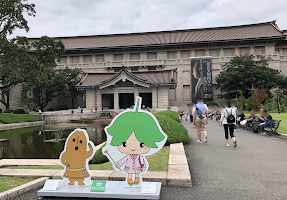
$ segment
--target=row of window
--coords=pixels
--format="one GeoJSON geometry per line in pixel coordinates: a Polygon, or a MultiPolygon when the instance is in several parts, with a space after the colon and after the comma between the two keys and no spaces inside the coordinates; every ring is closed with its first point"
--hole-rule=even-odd
{"type": "MultiPolygon", "coordinates": [[[[264,45],[259,47],[254,47],[254,54],[258,55],[263,54],[265,53],[265,49],[264,45]]],[[[234,48],[225,48],[224,51],[224,55],[227,56],[233,56],[235,55],[234,50],[234,48]]],[[[241,55],[248,54],[249,54],[251,48],[247,47],[241,47],[240,46],[239,51],[241,55]]],[[[175,51],[168,51],[167,54],[167,59],[176,59],[177,57],[177,52],[175,51]]],[[[210,49],[209,51],[209,55],[213,57],[218,57],[219,55],[219,49],[210,49]]],[[[195,55],[196,57],[200,56],[204,56],[206,55],[206,51],[207,50],[204,49],[200,50],[195,50],[195,55]]],[[[157,59],[157,52],[147,52],[147,59],[157,59]]],[[[140,53],[130,53],[130,60],[140,60],[140,53]]],[[[181,52],[181,58],[189,58],[190,56],[190,51],[188,50],[184,50],[182,51],[181,52]]],[[[83,58],[84,63],[91,63],[92,61],[92,55],[84,55],[83,58]]],[[[113,56],[113,60],[116,61],[122,61],[123,59],[123,54],[114,54],[113,56]]],[[[70,63],[79,63],[79,56],[71,56],[70,59],[70,63]]],[[[96,62],[104,62],[104,54],[99,54],[101,55],[96,55],[96,62]]],[[[63,64],[67,63],[67,57],[61,57],[61,59],[60,63],[63,64]]],[[[287,48],[286,51],[287,53],[287,48]]]]}

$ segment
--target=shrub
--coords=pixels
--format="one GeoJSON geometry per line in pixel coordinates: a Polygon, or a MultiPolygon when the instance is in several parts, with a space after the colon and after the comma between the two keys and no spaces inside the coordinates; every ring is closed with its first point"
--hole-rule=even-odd
{"type": "Polygon", "coordinates": [[[12,112],[15,114],[25,114],[26,112],[22,109],[17,109],[12,112]]]}
{"type": "Polygon", "coordinates": [[[7,124],[14,123],[27,122],[40,121],[42,120],[38,117],[33,115],[25,114],[20,114],[22,115],[18,114],[5,113],[1,114],[0,115],[0,122],[7,124]]]}
{"type": "Polygon", "coordinates": [[[162,112],[158,112],[157,114],[161,114],[166,116],[176,121],[177,122],[179,122],[179,118],[177,112],[173,111],[160,111],[162,112]]]}
{"type": "Polygon", "coordinates": [[[179,143],[183,142],[185,144],[189,142],[188,132],[185,127],[181,124],[170,118],[162,114],[158,113],[154,114],[154,115],[157,119],[161,127],[168,137],[166,143],[166,144],[179,143]]]}
{"type": "Polygon", "coordinates": [[[102,152],[102,148],[107,144],[104,144],[101,148],[97,150],[92,160],[92,164],[98,164],[108,162],[109,160],[102,152]]]}
{"type": "Polygon", "coordinates": [[[55,111],[55,109],[53,108],[48,108],[47,111],[55,111]]]}
{"type": "Polygon", "coordinates": [[[54,109],[55,111],[64,110],[68,110],[68,106],[64,105],[57,105],[54,109]]]}
{"type": "Polygon", "coordinates": [[[204,103],[208,106],[212,105],[210,106],[218,106],[218,104],[216,102],[212,101],[208,101],[204,103]]]}
{"type": "Polygon", "coordinates": [[[14,111],[11,109],[7,109],[3,112],[6,113],[12,113],[14,111]]]}

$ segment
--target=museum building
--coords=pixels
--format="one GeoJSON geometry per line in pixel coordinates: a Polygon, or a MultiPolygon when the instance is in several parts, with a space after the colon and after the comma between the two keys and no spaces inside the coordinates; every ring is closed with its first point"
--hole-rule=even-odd
{"type": "MultiPolygon", "coordinates": [[[[192,94],[195,87],[192,83],[192,60],[203,59],[207,58],[211,60],[211,70],[212,78],[211,82],[212,92],[211,100],[218,102],[222,101],[217,96],[221,92],[215,89],[215,77],[221,72],[221,66],[236,56],[247,54],[262,55],[273,59],[269,62],[269,67],[280,71],[287,77],[287,45],[285,32],[279,29],[274,20],[270,22],[226,27],[166,31],[119,34],[66,37],[56,37],[56,41],[61,40],[65,46],[65,53],[58,64],[57,68],[80,68],[86,74],[77,88],[85,90],[85,96],[77,98],[77,104],[91,110],[95,108],[99,110],[111,109],[116,110],[129,107],[134,104],[135,97],[139,95],[143,98],[143,105],[155,111],[160,110],[166,110],[168,106],[180,106],[192,103],[192,94]]],[[[58,104],[64,101],[59,99],[53,101],[48,107],[58,104]]],[[[32,43],[39,38],[29,38],[32,43]]]]}

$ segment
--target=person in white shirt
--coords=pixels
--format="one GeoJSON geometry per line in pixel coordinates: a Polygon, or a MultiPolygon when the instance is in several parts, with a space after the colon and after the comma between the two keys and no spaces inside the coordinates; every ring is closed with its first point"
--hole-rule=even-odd
{"type": "Polygon", "coordinates": [[[207,139],[206,124],[208,124],[208,109],[207,105],[203,103],[203,100],[199,97],[197,101],[198,102],[193,108],[193,125],[195,125],[197,130],[198,140],[197,142],[200,143],[202,143],[201,138],[201,130],[204,136],[204,142],[207,143],[207,139]]]}
{"type": "Polygon", "coordinates": [[[228,130],[229,128],[229,133],[232,140],[233,140],[234,146],[235,147],[237,146],[237,142],[234,135],[234,128],[236,121],[236,114],[235,109],[231,107],[230,102],[229,100],[227,103],[226,101],[226,107],[222,109],[222,112],[220,122],[220,127],[223,124],[225,132],[226,146],[229,147],[228,130]]]}

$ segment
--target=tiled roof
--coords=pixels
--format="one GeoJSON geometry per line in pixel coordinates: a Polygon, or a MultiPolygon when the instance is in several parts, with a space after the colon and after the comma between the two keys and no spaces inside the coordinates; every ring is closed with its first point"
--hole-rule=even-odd
{"type": "MultiPolygon", "coordinates": [[[[175,70],[162,70],[160,71],[131,72],[127,72],[134,78],[141,82],[143,82],[148,83],[153,85],[160,84],[173,84],[176,82],[175,77],[175,70]]],[[[122,73],[121,71],[117,73],[90,73],[83,79],[81,84],[76,87],[82,88],[81,87],[85,88],[86,87],[97,87],[107,83],[108,82],[114,79],[122,73]]]]}
{"type": "MultiPolygon", "coordinates": [[[[88,36],[68,37],[64,37],[54,38],[57,40],[62,40],[67,50],[72,49],[92,49],[109,48],[122,47],[163,45],[183,43],[189,43],[212,42],[223,41],[244,40],[266,38],[287,37],[279,29],[276,24],[274,20],[270,22],[262,23],[245,25],[224,27],[213,28],[193,29],[184,30],[168,31],[152,32],[136,33],[124,34],[102,35],[88,36]]],[[[31,37],[30,41],[37,40],[32,38],[31,37]]]]}

